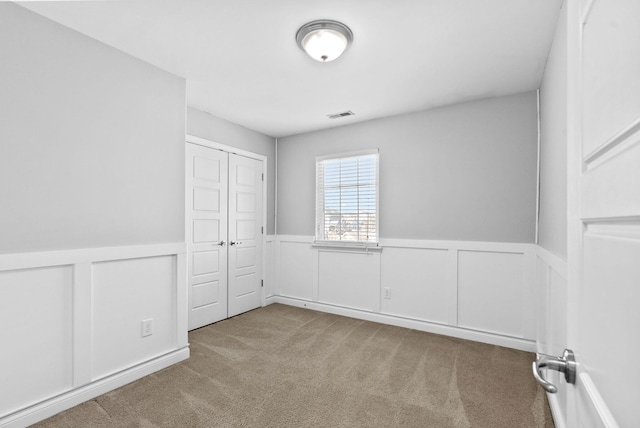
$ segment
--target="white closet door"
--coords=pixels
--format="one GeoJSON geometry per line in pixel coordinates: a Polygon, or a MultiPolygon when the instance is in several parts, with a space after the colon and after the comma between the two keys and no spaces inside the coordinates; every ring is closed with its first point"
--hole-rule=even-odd
{"type": "Polygon", "coordinates": [[[227,272],[228,160],[228,153],[191,144],[187,144],[186,157],[187,186],[186,193],[187,218],[186,234],[188,257],[189,319],[188,325],[190,330],[227,318],[227,272]]]}
{"type": "Polygon", "coordinates": [[[233,154],[229,154],[229,250],[228,317],[233,316],[261,306],[262,300],[262,205],[263,201],[262,188],[262,174],[263,166],[261,161],[233,154]]]}

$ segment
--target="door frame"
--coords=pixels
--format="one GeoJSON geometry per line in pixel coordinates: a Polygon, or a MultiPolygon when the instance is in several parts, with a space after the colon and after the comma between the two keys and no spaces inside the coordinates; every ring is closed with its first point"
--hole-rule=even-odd
{"type": "MultiPolygon", "coordinates": [[[[264,284],[264,278],[266,270],[266,252],[267,244],[266,240],[267,232],[267,214],[268,196],[267,192],[268,170],[268,160],[267,156],[248,151],[224,144],[216,142],[192,135],[186,134],[185,141],[185,154],[186,152],[186,144],[193,144],[242,156],[262,161],[262,173],[264,178],[262,181],[262,223],[264,228],[262,235],[262,248],[261,263],[262,267],[261,278],[262,282],[261,293],[261,306],[264,307],[266,302],[266,296],[264,284]]],[[[185,198],[184,204],[185,212],[185,240],[188,230],[187,218],[188,214],[188,209],[185,198]]],[[[185,179],[185,191],[189,191],[187,183],[185,179]]],[[[187,263],[191,262],[187,253],[187,263]]]]}

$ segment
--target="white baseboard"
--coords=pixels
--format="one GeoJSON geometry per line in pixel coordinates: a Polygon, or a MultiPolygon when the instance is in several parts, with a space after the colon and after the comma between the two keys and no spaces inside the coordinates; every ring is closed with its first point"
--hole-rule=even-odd
{"type": "Polygon", "coordinates": [[[323,312],[401,327],[474,341],[511,348],[529,352],[535,352],[536,344],[532,341],[472,330],[433,323],[390,315],[370,312],[361,310],[315,302],[282,296],[273,296],[267,299],[268,304],[277,303],[293,306],[306,308],[323,312]]]}
{"type": "Polygon", "coordinates": [[[0,419],[0,427],[13,428],[25,427],[45,419],[84,402],[132,382],[157,371],[189,358],[190,353],[189,348],[185,347],[135,366],[123,371],[62,394],[24,409],[0,419]]]}

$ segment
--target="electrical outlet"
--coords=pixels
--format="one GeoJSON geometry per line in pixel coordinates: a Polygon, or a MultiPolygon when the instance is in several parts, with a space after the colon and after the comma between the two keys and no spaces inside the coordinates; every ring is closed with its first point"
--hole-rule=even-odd
{"type": "Polygon", "coordinates": [[[142,328],[142,337],[144,337],[149,336],[153,334],[153,319],[146,319],[148,320],[144,320],[141,322],[142,328]]]}
{"type": "Polygon", "coordinates": [[[383,295],[385,299],[391,299],[391,288],[387,287],[386,286],[383,290],[384,294],[383,295]]]}

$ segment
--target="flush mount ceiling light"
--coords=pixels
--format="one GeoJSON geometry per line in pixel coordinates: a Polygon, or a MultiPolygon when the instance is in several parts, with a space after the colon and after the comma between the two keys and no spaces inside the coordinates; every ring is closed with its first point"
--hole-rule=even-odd
{"type": "Polygon", "coordinates": [[[296,40],[299,46],[312,58],[317,61],[324,62],[332,61],[338,58],[347,48],[353,40],[353,33],[347,26],[337,21],[324,19],[313,21],[306,24],[301,27],[296,34],[296,40]]]}

